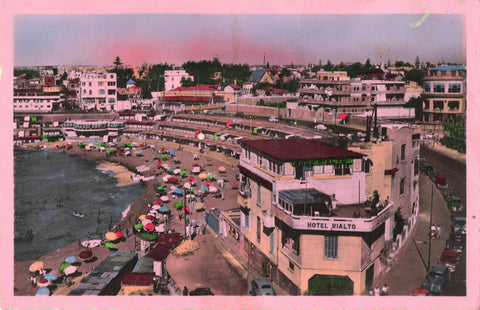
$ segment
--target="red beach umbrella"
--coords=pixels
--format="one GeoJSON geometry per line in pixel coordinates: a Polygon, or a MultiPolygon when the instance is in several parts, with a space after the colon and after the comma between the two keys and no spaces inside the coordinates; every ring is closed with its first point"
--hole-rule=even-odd
{"type": "Polygon", "coordinates": [[[200,165],[197,163],[192,164],[193,167],[197,167],[200,165]]]}
{"type": "Polygon", "coordinates": [[[161,151],[162,153],[165,152],[165,148],[162,148],[161,151]]]}
{"type": "Polygon", "coordinates": [[[91,258],[93,256],[93,252],[89,250],[83,250],[85,251],[81,251],[78,255],[79,258],[83,260],[87,260],[91,258]]]}
{"type": "Polygon", "coordinates": [[[154,204],[161,204],[164,203],[160,200],[156,200],[155,199],[154,204]]]}
{"type": "Polygon", "coordinates": [[[197,130],[195,133],[196,137],[197,136],[202,132],[205,130],[202,129],[201,130],[197,130]]]}
{"type": "Polygon", "coordinates": [[[156,168],[160,168],[162,164],[161,160],[160,162],[159,160],[156,165],[156,168]]]}
{"type": "Polygon", "coordinates": [[[194,177],[190,176],[188,179],[189,182],[194,182],[195,181],[194,177]]]}
{"type": "Polygon", "coordinates": [[[167,178],[168,182],[176,184],[180,183],[179,182],[177,178],[170,177],[172,178],[168,178],[168,180],[167,178]]]}
{"type": "Polygon", "coordinates": [[[118,149],[116,153],[119,155],[122,155],[123,153],[124,152],[120,149],[118,149]]]}
{"type": "Polygon", "coordinates": [[[124,238],[124,236],[122,232],[120,231],[116,231],[115,233],[118,238],[124,238]]]}
{"type": "Polygon", "coordinates": [[[226,124],[226,128],[228,128],[233,124],[235,123],[232,122],[230,122],[226,124]]]}
{"type": "Polygon", "coordinates": [[[190,212],[190,210],[188,206],[184,206],[182,209],[183,211],[190,212]]]}
{"type": "Polygon", "coordinates": [[[211,182],[207,181],[208,182],[205,182],[206,187],[207,186],[211,186],[212,185],[211,182]]]}
{"type": "Polygon", "coordinates": [[[145,147],[145,143],[144,145],[143,143],[138,146],[140,147],[145,147]]]}
{"type": "Polygon", "coordinates": [[[145,230],[149,231],[153,231],[155,228],[155,226],[151,223],[147,223],[144,227],[145,230]]]}
{"type": "Polygon", "coordinates": [[[146,218],[150,220],[154,220],[155,218],[155,216],[151,215],[147,215],[146,218]]]}

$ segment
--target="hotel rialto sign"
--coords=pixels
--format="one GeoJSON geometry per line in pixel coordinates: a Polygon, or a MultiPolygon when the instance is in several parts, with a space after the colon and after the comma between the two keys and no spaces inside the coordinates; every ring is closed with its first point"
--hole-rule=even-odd
{"type": "Polygon", "coordinates": [[[334,165],[349,164],[353,164],[353,159],[351,158],[334,158],[330,159],[325,159],[303,160],[298,160],[290,162],[291,166],[295,167],[314,166],[327,166],[334,165]]]}

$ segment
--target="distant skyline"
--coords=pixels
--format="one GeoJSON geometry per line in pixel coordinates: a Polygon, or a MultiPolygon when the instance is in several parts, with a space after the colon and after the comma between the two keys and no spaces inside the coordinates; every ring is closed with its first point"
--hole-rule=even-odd
{"type": "Polygon", "coordinates": [[[124,64],[131,65],[166,63],[180,65],[187,61],[212,60],[215,56],[223,63],[235,63],[262,64],[265,54],[266,61],[272,65],[301,64],[326,64],[328,59],[335,64],[342,62],[364,62],[368,57],[372,63],[403,61],[413,63],[417,55],[421,62],[440,62],[465,63],[464,31],[462,15],[432,14],[417,28],[409,26],[423,17],[419,14],[321,15],[260,15],[156,14],[120,14],[116,15],[17,15],[14,19],[14,66],[71,65],[86,65],[107,66],[112,64],[117,55],[124,64]]]}

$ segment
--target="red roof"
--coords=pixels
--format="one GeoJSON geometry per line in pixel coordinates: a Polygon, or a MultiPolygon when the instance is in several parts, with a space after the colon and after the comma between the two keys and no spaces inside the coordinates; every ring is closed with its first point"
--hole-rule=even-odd
{"type": "Polygon", "coordinates": [[[133,120],[128,120],[124,123],[126,124],[130,124],[143,125],[154,125],[155,123],[156,122],[150,121],[145,121],[145,122],[133,120]]]}
{"type": "Polygon", "coordinates": [[[176,91],[219,91],[218,88],[219,85],[218,84],[210,85],[203,84],[199,84],[199,85],[187,87],[178,87],[173,90],[176,91]]]}
{"type": "Polygon", "coordinates": [[[236,84],[231,84],[227,86],[233,87],[231,88],[238,90],[236,89],[240,89],[240,86],[236,84]]]}
{"type": "Polygon", "coordinates": [[[282,89],[278,89],[271,87],[264,87],[266,88],[262,88],[262,90],[269,91],[272,93],[277,94],[283,94],[287,92],[286,90],[282,89]]]}
{"type": "Polygon", "coordinates": [[[183,239],[183,237],[178,233],[171,233],[167,234],[163,234],[159,235],[159,239],[157,241],[155,248],[151,251],[146,256],[153,259],[157,261],[162,261],[168,254],[171,248],[175,246],[179,241],[183,239]]]}
{"type": "Polygon", "coordinates": [[[127,273],[123,275],[122,284],[125,285],[131,285],[144,286],[153,285],[154,273],[127,273]]]}
{"type": "MultiPolygon", "coordinates": [[[[161,98],[167,101],[196,102],[209,102],[211,98],[212,97],[206,96],[165,96],[161,98]]],[[[214,98],[214,102],[221,102],[223,98],[222,96],[215,96],[214,98]]]]}
{"type": "Polygon", "coordinates": [[[361,158],[365,155],[362,154],[346,150],[314,140],[308,139],[273,139],[269,140],[242,140],[241,144],[247,148],[258,151],[274,159],[284,162],[288,162],[296,160],[309,160],[322,159],[345,158],[361,158]]]}

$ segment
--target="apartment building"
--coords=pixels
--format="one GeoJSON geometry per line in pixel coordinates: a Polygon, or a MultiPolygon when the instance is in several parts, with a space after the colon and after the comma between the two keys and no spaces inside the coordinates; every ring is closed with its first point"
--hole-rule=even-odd
{"type": "Polygon", "coordinates": [[[383,116],[398,115],[404,104],[405,90],[405,81],[394,79],[390,80],[378,79],[361,79],[363,78],[350,79],[345,71],[333,72],[319,71],[315,79],[301,79],[299,91],[300,95],[299,106],[311,111],[317,111],[321,108],[324,112],[347,113],[357,113],[370,111],[375,103],[376,104],[378,113],[383,116]]]}
{"type": "Polygon", "coordinates": [[[194,80],[193,76],[190,76],[185,70],[181,69],[177,70],[165,70],[164,75],[165,87],[165,91],[169,91],[182,86],[181,83],[182,79],[193,81],[194,80]]]}
{"type": "Polygon", "coordinates": [[[428,74],[424,77],[423,94],[422,93],[423,101],[423,120],[426,122],[442,122],[448,119],[454,118],[458,116],[465,116],[466,108],[466,68],[463,66],[440,66],[428,70],[428,74]]]}
{"type": "Polygon", "coordinates": [[[88,72],[82,73],[80,80],[79,93],[79,97],[78,102],[81,109],[89,111],[114,111],[117,100],[117,85],[116,74],[114,73],[92,71],[88,72]]]}
{"type": "Polygon", "coordinates": [[[366,155],[325,144],[316,140],[298,139],[276,140],[245,140],[241,142],[242,152],[239,163],[240,183],[238,202],[241,210],[240,221],[244,255],[248,257],[249,267],[268,272],[273,280],[293,295],[358,295],[366,292],[382,273],[386,266],[381,254],[387,240],[391,238],[390,229],[394,211],[394,201],[384,199],[373,207],[367,199],[367,186],[366,177],[369,172],[369,161],[366,155]]]}

